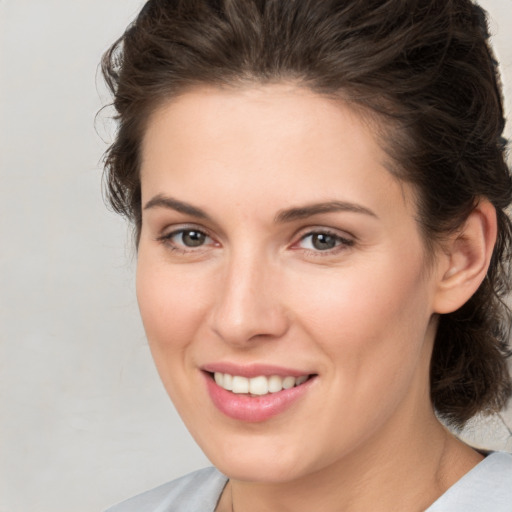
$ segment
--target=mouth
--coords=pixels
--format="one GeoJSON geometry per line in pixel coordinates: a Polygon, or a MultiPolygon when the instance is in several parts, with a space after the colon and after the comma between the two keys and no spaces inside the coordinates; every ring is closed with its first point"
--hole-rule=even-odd
{"type": "Polygon", "coordinates": [[[215,372],[207,372],[219,387],[234,394],[253,396],[263,396],[276,393],[296,387],[303,384],[315,376],[314,374],[297,376],[299,377],[274,375],[269,376],[261,375],[250,378],[238,375],[233,375],[229,373],[215,372]]]}
{"type": "Polygon", "coordinates": [[[238,421],[253,423],[264,422],[284,413],[303,401],[312,391],[318,378],[318,374],[301,374],[296,371],[294,376],[278,370],[282,375],[278,375],[271,370],[263,370],[260,375],[256,368],[243,372],[250,375],[238,375],[236,371],[228,373],[219,369],[203,369],[207,390],[213,404],[223,415],[238,421]]]}

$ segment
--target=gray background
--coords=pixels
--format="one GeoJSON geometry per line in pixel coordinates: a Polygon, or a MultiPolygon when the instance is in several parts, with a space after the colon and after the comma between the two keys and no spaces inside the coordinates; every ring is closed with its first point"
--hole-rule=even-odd
{"type": "MultiPolygon", "coordinates": [[[[101,196],[101,156],[106,146],[96,132],[109,141],[109,123],[101,118],[94,126],[94,115],[106,101],[104,90],[96,75],[101,53],[114,41],[141,6],[143,0],[0,0],[0,457],[0,512],[73,512],[100,511],[108,505],[208,463],[185,430],[169,402],[153,368],[136,307],[133,279],[134,259],[126,224],[104,208],[101,196]]],[[[493,16],[492,27],[508,95],[507,111],[512,118],[512,0],[484,0],[483,4],[493,16]]],[[[512,435],[499,417],[474,423],[466,434],[473,442],[512,451],[512,435]]],[[[511,426],[512,413],[503,416],[511,426]]]]}

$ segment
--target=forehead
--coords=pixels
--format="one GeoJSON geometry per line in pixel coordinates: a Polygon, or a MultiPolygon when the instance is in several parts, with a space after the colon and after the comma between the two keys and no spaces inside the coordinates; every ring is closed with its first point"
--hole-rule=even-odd
{"type": "Polygon", "coordinates": [[[207,203],[222,194],[256,201],[275,199],[276,203],[299,201],[304,202],[338,199],[372,203],[392,188],[402,204],[408,196],[403,185],[387,170],[389,158],[380,146],[368,118],[342,101],[329,98],[291,84],[274,84],[265,86],[223,89],[213,88],[199,88],[191,90],[160,106],[149,119],[142,146],[142,161],[141,172],[143,199],[172,190],[174,196],[178,191],[186,196],[202,194],[207,203]]]}
{"type": "MultiPolygon", "coordinates": [[[[351,106],[344,100],[315,93],[309,89],[286,83],[267,85],[219,88],[209,87],[198,87],[188,90],[160,105],[149,118],[143,140],[143,157],[147,156],[153,142],[160,140],[171,133],[182,142],[200,141],[204,144],[224,142],[223,148],[234,147],[232,143],[245,142],[244,151],[252,149],[248,143],[271,145],[272,141],[289,144],[280,147],[282,152],[291,147],[299,138],[309,146],[318,145],[320,139],[316,135],[329,133],[326,144],[335,140],[340,145],[347,143],[364,146],[384,160],[385,156],[376,142],[375,135],[372,125],[373,118],[362,110],[351,106]],[[350,125],[354,129],[350,137],[346,129],[350,125]]],[[[387,131],[381,127],[379,132],[387,131]]],[[[172,144],[172,139],[166,142],[172,144]]]]}

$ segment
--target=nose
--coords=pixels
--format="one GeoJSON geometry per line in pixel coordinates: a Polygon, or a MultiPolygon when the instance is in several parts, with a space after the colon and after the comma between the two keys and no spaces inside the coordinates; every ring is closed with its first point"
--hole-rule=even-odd
{"type": "Polygon", "coordinates": [[[255,340],[274,340],[284,335],[288,329],[289,321],[280,284],[279,270],[269,263],[260,255],[246,253],[237,257],[233,256],[222,271],[220,278],[220,288],[212,309],[211,324],[213,331],[226,342],[239,348],[250,348],[255,340]]]}

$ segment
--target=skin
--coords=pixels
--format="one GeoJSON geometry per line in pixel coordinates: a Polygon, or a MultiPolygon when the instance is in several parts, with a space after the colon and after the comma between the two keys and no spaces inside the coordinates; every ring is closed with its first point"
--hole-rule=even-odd
{"type": "Polygon", "coordinates": [[[390,174],[388,160],[367,123],[345,104],[286,83],[233,89],[198,88],[164,104],[150,118],[143,142],[141,171],[143,218],[138,256],[137,291],[140,310],[156,366],[169,395],[193,436],[215,466],[231,478],[216,510],[257,511],[422,511],[482,458],[448,433],[435,418],[429,398],[429,366],[438,313],[455,309],[472,294],[484,276],[493,241],[493,210],[483,203],[468,220],[468,231],[428,259],[417,222],[413,191],[390,174]],[[229,419],[214,406],[206,390],[202,365],[220,361],[271,364],[295,368],[318,375],[305,395],[288,410],[266,421],[254,423],[229,419]],[[351,208],[275,222],[282,210],[335,201],[351,204],[351,208]],[[206,218],[165,205],[161,197],[171,197],[206,213],[206,218]],[[334,248],[319,250],[310,233],[333,235],[334,248]],[[183,234],[188,228],[205,234],[199,245],[191,247],[183,234]]]}

